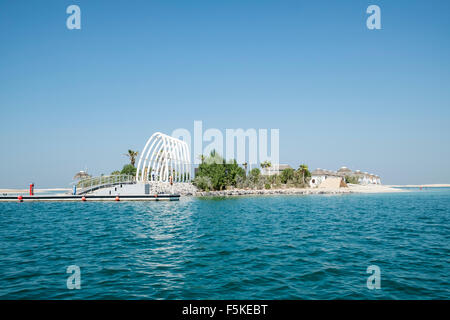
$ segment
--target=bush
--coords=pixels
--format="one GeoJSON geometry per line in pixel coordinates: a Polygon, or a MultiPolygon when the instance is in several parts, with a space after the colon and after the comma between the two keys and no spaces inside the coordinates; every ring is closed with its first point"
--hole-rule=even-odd
{"type": "Polygon", "coordinates": [[[122,170],[121,173],[121,174],[135,176],[136,174],[137,169],[132,165],[130,164],[126,164],[128,165],[124,165],[122,170]]]}
{"type": "Polygon", "coordinates": [[[211,185],[208,187],[212,190],[222,190],[230,186],[237,186],[238,182],[242,182],[245,178],[245,170],[237,164],[236,160],[226,163],[224,159],[214,151],[199,165],[196,177],[208,177],[210,181],[211,185]]]}
{"type": "Polygon", "coordinates": [[[251,170],[249,174],[250,176],[251,177],[255,179],[253,180],[258,180],[259,176],[260,178],[261,172],[258,168],[255,168],[251,170]]]}
{"type": "Polygon", "coordinates": [[[245,189],[244,188],[248,187],[248,180],[244,177],[246,176],[242,177],[243,176],[237,176],[236,179],[236,187],[241,189],[245,189]]]}
{"type": "Polygon", "coordinates": [[[355,176],[345,176],[345,181],[346,183],[355,184],[359,184],[358,178],[355,176]]]}
{"type": "Polygon", "coordinates": [[[212,183],[210,178],[205,176],[199,176],[194,179],[193,184],[198,188],[205,191],[210,191],[212,188],[212,183]]]}
{"type": "MultiPolygon", "coordinates": [[[[284,187],[307,187],[311,176],[307,166],[302,164],[297,171],[291,168],[283,170],[280,175],[270,175],[272,176],[261,175],[261,171],[257,168],[253,168],[246,177],[246,171],[239,166],[235,160],[227,162],[216,152],[212,151],[208,157],[202,157],[202,162],[199,166],[193,183],[200,189],[205,190],[220,190],[229,189],[230,187],[258,189],[258,190],[284,187]]],[[[263,163],[263,167],[267,167],[267,163],[263,163]]]]}
{"type": "Polygon", "coordinates": [[[294,178],[294,169],[290,168],[286,169],[281,172],[281,182],[285,184],[289,181],[293,180],[294,178]]]}

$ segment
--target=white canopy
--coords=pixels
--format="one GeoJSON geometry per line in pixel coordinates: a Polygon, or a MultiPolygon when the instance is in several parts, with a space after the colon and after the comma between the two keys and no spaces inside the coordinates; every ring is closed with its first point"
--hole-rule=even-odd
{"type": "Polygon", "coordinates": [[[136,181],[140,182],[151,181],[159,181],[166,182],[170,181],[171,176],[174,182],[184,182],[190,180],[190,155],[189,148],[186,142],[180,140],[164,134],[156,132],[149,138],[142,151],[138,162],[136,176],[136,181]]]}

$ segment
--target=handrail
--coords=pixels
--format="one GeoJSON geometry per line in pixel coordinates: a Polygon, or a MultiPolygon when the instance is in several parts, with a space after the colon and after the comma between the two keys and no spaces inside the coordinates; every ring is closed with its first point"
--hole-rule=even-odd
{"type": "Polygon", "coordinates": [[[135,183],[135,176],[127,175],[110,175],[108,176],[93,177],[81,180],[76,183],[77,194],[85,193],[94,189],[98,189],[104,186],[109,186],[123,183],[128,184],[135,183]]]}

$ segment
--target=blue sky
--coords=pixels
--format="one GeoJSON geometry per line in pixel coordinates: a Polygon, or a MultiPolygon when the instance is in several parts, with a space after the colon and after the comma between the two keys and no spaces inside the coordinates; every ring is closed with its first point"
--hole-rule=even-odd
{"type": "Polygon", "coordinates": [[[75,172],[87,167],[92,174],[108,173],[122,167],[128,160],[122,155],[129,148],[140,150],[149,136],[156,130],[170,134],[176,128],[193,129],[193,120],[202,120],[204,128],[280,128],[280,161],[295,166],[305,162],[312,168],[336,169],[343,165],[381,175],[384,183],[450,183],[449,159],[450,155],[450,1],[221,1],[99,1],[43,1],[1,0],[0,5],[0,188],[25,187],[32,181],[39,187],[67,187],[75,172]],[[66,8],[72,4],[80,5],[82,15],[82,30],[68,30],[66,8]],[[382,30],[368,30],[366,8],[373,3],[381,7],[382,30]]]}

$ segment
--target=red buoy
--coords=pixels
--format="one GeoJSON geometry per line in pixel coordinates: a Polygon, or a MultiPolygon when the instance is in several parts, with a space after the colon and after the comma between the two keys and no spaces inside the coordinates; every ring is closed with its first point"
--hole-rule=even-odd
{"type": "Polygon", "coordinates": [[[19,202],[23,202],[23,198],[20,194],[18,197],[19,202]]]}
{"type": "Polygon", "coordinates": [[[117,196],[116,195],[115,201],[120,201],[120,198],[117,196]]]}
{"type": "Polygon", "coordinates": [[[86,201],[86,198],[84,196],[80,199],[83,201],[86,201]]]}

